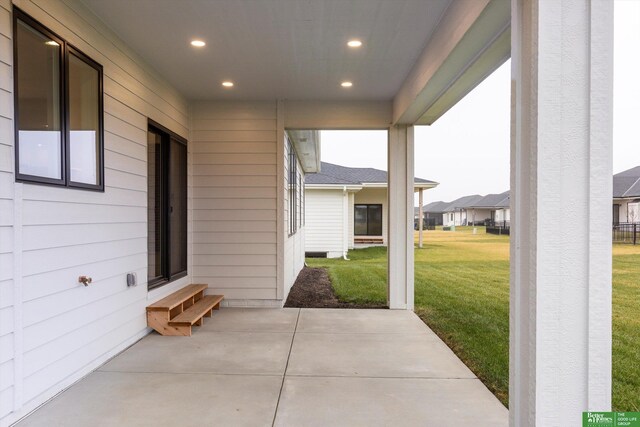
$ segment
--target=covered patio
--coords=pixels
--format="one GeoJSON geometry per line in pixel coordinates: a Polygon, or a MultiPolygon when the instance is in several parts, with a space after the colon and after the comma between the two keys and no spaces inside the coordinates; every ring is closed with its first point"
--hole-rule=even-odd
{"type": "Polygon", "coordinates": [[[319,1],[0,0],[0,426],[9,426],[77,382],[24,423],[93,425],[175,423],[246,419],[248,424],[339,424],[351,417],[352,423],[423,424],[457,425],[506,424],[508,413],[414,314],[414,127],[432,124],[510,57],[512,62],[511,163],[510,426],[564,426],[578,424],[583,412],[611,409],[611,262],[613,3],[587,0],[327,0],[319,1]],[[388,312],[325,312],[280,310],[304,261],[305,229],[303,195],[305,176],[318,171],[319,143],[312,136],[322,129],[387,130],[388,186],[388,312]],[[191,284],[207,284],[207,295],[223,295],[226,306],[267,308],[275,311],[223,310],[188,341],[149,335],[144,308],[191,284]],[[90,137],[83,151],[71,143],[76,134],[90,137]],[[86,151],[89,160],[72,169],[70,159],[86,151]],[[84,71],[76,77],[69,63],[84,71]],[[143,339],[115,359],[109,359],[143,339]]]}
{"type": "Polygon", "coordinates": [[[222,308],[189,339],[165,337],[152,333],[49,402],[21,422],[20,426],[210,425],[217,424],[239,426],[298,426],[411,425],[430,426],[451,425],[508,426],[508,411],[436,335],[412,311],[380,310],[222,308]]]}

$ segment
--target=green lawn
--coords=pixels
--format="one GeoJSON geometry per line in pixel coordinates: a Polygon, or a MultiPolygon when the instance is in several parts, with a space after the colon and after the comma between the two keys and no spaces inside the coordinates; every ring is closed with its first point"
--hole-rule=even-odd
{"type": "MultiPolygon", "coordinates": [[[[508,371],[509,237],[484,234],[484,228],[478,228],[478,234],[473,235],[470,228],[459,227],[456,232],[426,231],[425,248],[415,250],[415,311],[456,353],[496,395],[506,405],[508,401],[508,371]]],[[[613,410],[626,411],[640,411],[640,246],[614,245],[613,336],[613,410]]],[[[348,302],[382,304],[386,303],[386,249],[381,247],[349,251],[350,262],[339,259],[306,259],[310,266],[327,267],[338,298],[348,302]]]]}

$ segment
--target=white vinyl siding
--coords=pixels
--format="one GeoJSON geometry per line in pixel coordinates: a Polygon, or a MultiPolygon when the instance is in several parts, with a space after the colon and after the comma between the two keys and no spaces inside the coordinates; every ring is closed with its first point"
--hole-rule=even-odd
{"type": "MultiPolygon", "coordinates": [[[[149,303],[146,284],[147,246],[147,163],[146,155],[148,117],[184,137],[188,136],[188,105],[183,98],[152,71],[107,28],[80,4],[69,5],[59,0],[20,1],[21,9],[104,66],[105,193],[13,183],[13,142],[10,2],[2,0],[0,5],[0,167],[0,297],[6,307],[0,309],[0,376],[3,388],[0,392],[0,417],[5,417],[11,409],[17,410],[2,421],[15,419],[72,383],[147,332],[144,307],[149,303]],[[22,259],[20,273],[15,275],[4,264],[13,265],[11,252],[22,259]],[[138,286],[128,288],[125,281],[127,272],[137,272],[138,286]],[[13,231],[7,231],[14,223],[19,224],[20,243],[12,241],[13,231]],[[77,282],[80,275],[92,276],[94,282],[86,288],[77,282]],[[21,217],[16,221],[6,213],[14,211],[13,203],[20,206],[21,217]],[[21,327],[13,331],[13,324],[12,317],[20,319],[21,327]],[[13,281],[17,281],[19,292],[12,292],[13,281]]],[[[158,298],[190,280],[185,277],[149,297],[158,298]]]]}
{"type": "Polygon", "coordinates": [[[308,188],[306,190],[306,225],[305,248],[307,252],[327,252],[329,257],[339,257],[343,255],[344,237],[344,216],[350,214],[344,211],[344,195],[342,190],[327,190],[308,188]]]}
{"type": "Polygon", "coordinates": [[[238,103],[228,102],[195,103],[192,109],[192,142],[190,153],[193,160],[193,278],[195,282],[209,284],[209,293],[225,294],[225,304],[233,304],[239,300],[277,300],[276,262],[277,258],[277,106],[275,102],[238,103]]]}
{"type": "Polygon", "coordinates": [[[12,42],[10,4],[9,0],[1,0],[0,5],[0,420],[13,410],[15,385],[15,325],[16,309],[15,305],[14,258],[13,250],[14,246],[14,162],[13,141],[14,137],[13,128],[13,95],[12,54],[11,44],[12,42]]]}

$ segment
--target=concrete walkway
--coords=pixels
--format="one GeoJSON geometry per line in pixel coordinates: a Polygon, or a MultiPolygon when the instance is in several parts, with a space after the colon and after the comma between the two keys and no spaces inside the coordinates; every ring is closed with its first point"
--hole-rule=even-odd
{"type": "Polygon", "coordinates": [[[430,329],[413,312],[378,310],[292,309],[234,309],[221,309],[189,338],[165,337],[152,333],[26,418],[19,426],[272,426],[372,426],[379,425],[408,426],[508,426],[508,411],[430,329]]]}

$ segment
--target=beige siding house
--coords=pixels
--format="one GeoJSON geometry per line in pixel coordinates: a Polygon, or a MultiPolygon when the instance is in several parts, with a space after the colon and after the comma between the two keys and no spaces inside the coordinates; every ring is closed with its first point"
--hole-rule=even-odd
{"type": "MultiPolygon", "coordinates": [[[[374,245],[388,245],[388,223],[387,171],[370,168],[353,168],[322,162],[320,172],[308,175],[306,179],[305,189],[306,217],[307,222],[305,248],[306,253],[311,256],[325,256],[330,258],[345,257],[349,249],[374,245]]],[[[420,178],[415,178],[414,189],[418,191],[436,187],[439,183],[420,178]]]]}

